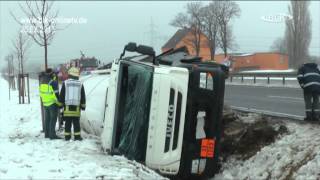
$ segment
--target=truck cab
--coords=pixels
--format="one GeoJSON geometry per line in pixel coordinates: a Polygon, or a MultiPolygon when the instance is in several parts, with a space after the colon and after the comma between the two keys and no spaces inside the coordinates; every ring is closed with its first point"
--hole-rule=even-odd
{"type": "Polygon", "coordinates": [[[144,46],[138,46],[134,43],[129,43],[125,48],[120,58],[112,63],[106,98],[105,114],[101,136],[103,149],[114,155],[121,154],[132,160],[140,162],[164,175],[184,177],[196,176],[207,177],[212,177],[218,169],[219,149],[222,130],[222,114],[225,78],[226,74],[221,64],[201,62],[198,57],[190,57],[185,49],[175,50],[156,56],[152,48],[144,46]],[[134,57],[124,58],[125,51],[137,52],[143,55],[134,57]]]}

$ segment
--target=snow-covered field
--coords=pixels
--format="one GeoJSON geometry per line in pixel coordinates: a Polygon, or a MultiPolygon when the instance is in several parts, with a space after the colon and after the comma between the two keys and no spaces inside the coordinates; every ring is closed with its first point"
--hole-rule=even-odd
{"type": "MultiPolygon", "coordinates": [[[[12,92],[10,102],[8,99],[8,83],[4,79],[0,78],[0,165],[0,179],[94,179],[98,178],[115,179],[165,179],[153,171],[138,163],[130,161],[123,157],[119,156],[110,156],[102,152],[99,137],[87,134],[83,134],[84,140],[80,142],[76,141],[52,140],[46,139],[41,131],[42,127],[41,122],[40,107],[38,91],[38,83],[35,79],[30,81],[31,104],[18,105],[18,100],[17,91],[12,92]]],[[[59,132],[60,134],[61,137],[63,132],[59,132]]]]}

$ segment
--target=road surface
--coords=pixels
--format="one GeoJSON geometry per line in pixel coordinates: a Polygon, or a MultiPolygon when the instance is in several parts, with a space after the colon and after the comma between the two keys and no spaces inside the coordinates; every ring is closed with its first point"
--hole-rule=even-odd
{"type": "Polygon", "coordinates": [[[237,109],[245,109],[249,108],[254,111],[270,114],[274,113],[278,115],[285,116],[294,117],[300,119],[304,118],[304,106],[303,93],[300,88],[272,87],[253,86],[239,85],[226,85],[225,96],[225,104],[237,109]]]}

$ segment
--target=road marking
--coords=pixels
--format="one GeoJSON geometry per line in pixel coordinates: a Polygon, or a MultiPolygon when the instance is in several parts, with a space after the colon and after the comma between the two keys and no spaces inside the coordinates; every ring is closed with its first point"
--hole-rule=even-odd
{"type": "Polygon", "coordinates": [[[303,100],[303,98],[292,97],[280,96],[267,96],[270,98],[277,98],[286,99],[299,100],[303,100]]]}
{"type": "Polygon", "coordinates": [[[300,120],[303,120],[304,118],[304,116],[295,115],[291,114],[282,113],[278,112],[274,112],[265,110],[261,110],[252,108],[243,107],[233,106],[229,106],[233,109],[244,111],[256,113],[260,113],[273,116],[283,117],[292,118],[300,120]]]}

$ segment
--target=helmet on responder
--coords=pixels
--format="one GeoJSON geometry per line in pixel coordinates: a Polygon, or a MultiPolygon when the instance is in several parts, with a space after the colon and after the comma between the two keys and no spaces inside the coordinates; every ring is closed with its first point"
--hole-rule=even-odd
{"type": "Polygon", "coordinates": [[[71,67],[68,71],[68,73],[70,76],[79,77],[79,69],[74,67],[71,67]]]}

